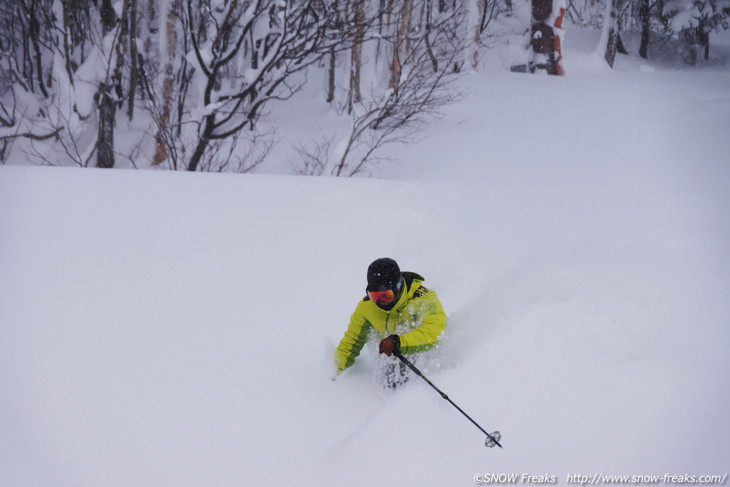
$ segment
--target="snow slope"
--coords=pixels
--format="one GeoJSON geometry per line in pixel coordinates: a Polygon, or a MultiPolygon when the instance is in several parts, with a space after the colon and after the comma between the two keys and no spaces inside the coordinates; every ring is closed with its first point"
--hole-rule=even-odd
{"type": "Polygon", "coordinates": [[[588,53],[575,50],[571,76],[559,80],[490,71],[467,78],[471,95],[433,126],[420,146],[393,149],[403,164],[381,168],[380,179],[343,180],[275,175],[222,175],[3,166],[0,171],[0,487],[310,485],[473,485],[475,473],[550,474],[566,485],[568,474],[724,474],[730,470],[728,441],[730,248],[728,141],[730,72],[722,64],[690,72],[628,60],[622,68],[607,74],[588,53]],[[331,354],[364,287],[365,269],[371,260],[386,255],[424,276],[441,297],[450,319],[441,368],[427,371],[432,380],[487,430],[502,430],[504,450],[483,448],[483,435],[424,383],[416,382],[392,395],[382,395],[372,382],[373,350],[366,351],[354,367],[332,382],[331,354]],[[559,101],[553,109],[535,108],[544,96],[559,101]]]}

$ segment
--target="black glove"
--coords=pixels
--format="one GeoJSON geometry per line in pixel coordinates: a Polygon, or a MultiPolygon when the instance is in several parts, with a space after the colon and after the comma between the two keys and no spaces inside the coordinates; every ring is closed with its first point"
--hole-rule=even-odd
{"type": "Polygon", "coordinates": [[[400,352],[400,337],[394,334],[387,337],[380,342],[379,347],[379,353],[384,353],[388,356],[390,356],[395,352],[400,352]]]}

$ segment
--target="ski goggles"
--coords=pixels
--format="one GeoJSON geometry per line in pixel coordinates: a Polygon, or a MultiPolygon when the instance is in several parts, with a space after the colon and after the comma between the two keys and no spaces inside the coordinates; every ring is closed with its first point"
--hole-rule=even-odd
{"type": "Polygon", "coordinates": [[[395,299],[395,294],[393,290],[388,290],[384,291],[368,291],[368,295],[370,299],[374,302],[378,304],[384,305],[388,305],[392,303],[395,299]]]}

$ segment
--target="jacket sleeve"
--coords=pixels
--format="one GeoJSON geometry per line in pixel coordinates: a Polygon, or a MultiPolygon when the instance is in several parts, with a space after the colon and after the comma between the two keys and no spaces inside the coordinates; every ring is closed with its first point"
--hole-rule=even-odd
{"type": "Polygon", "coordinates": [[[356,309],[352,315],[347,329],[336,350],[335,358],[338,374],[352,365],[360,353],[367,340],[372,329],[372,324],[356,309]]]}
{"type": "Polygon", "coordinates": [[[415,300],[414,304],[417,304],[417,310],[423,317],[420,326],[413,330],[400,336],[400,351],[404,354],[416,353],[431,349],[437,344],[446,328],[446,316],[441,304],[435,292],[430,289],[415,300]]]}

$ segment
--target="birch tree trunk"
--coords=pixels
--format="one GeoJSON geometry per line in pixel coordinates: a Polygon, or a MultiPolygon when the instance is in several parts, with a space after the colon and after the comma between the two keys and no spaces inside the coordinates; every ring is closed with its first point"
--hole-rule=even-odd
{"type": "Polygon", "coordinates": [[[413,7],[413,0],[403,0],[403,2],[398,21],[398,27],[393,48],[393,55],[390,70],[390,77],[389,88],[396,88],[399,82],[402,67],[401,62],[402,56],[408,56],[405,51],[406,41],[411,19],[413,7]]]}
{"type": "MultiPolygon", "coordinates": [[[[108,76],[105,80],[100,83],[98,94],[98,125],[97,148],[97,167],[104,168],[113,168],[115,163],[114,150],[114,128],[116,112],[116,104],[112,94],[113,84],[112,78],[108,76]]],[[[100,11],[103,31],[105,37],[113,30],[116,22],[116,15],[111,5],[111,0],[103,0],[100,11]]]]}
{"type": "Polygon", "coordinates": [[[617,50],[620,41],[618,27],[618,18],[623,2],[622,0],[609,0],[606,5],[606,10],[604,16],[604,22],[601,40],[599,41],[598,52],[602,54],[608,65],[612,68],[614,64],[617,50]]]}
{"type": "Polygon", "coordinates": [[[154,156],[152,161],[153,165],[159,165],[167,159],[167,151],[166,136],[169,132],[170,120],[170,115],[172,110],[174,81],[175,74],[174,69],[175,48],[177,39],[177,29],[179,5],[179,0],[172,0],[169,5],[169,10],[167,13],[164,37],[164,42],[160,42],[160,56],[164,61],[164,67],[162,71],[162,91],[161,110],[158,122],[158,129],[156,137],[156,147],[154,156]]]}
{"type": "Polygon", "coordinates": [[[481,13],[485,10],[486,6],[486,0],[476,0],[476,13],[474,25],[474,41],[473,52],[472,67],[475,71],[478,67],[479,53],[481,40],[482,26],[481,17],[481,13]]]}
{"type": "Polygon", "coordinates": [[[351,49],[350,83],[348,99],[348,113],[352,113],[353,105],[361,102],[361,81],[362,51],[364,35],[365,10],[365,0],[353,0],[351,12],[355,35],[353,45],[351,49]]]}

